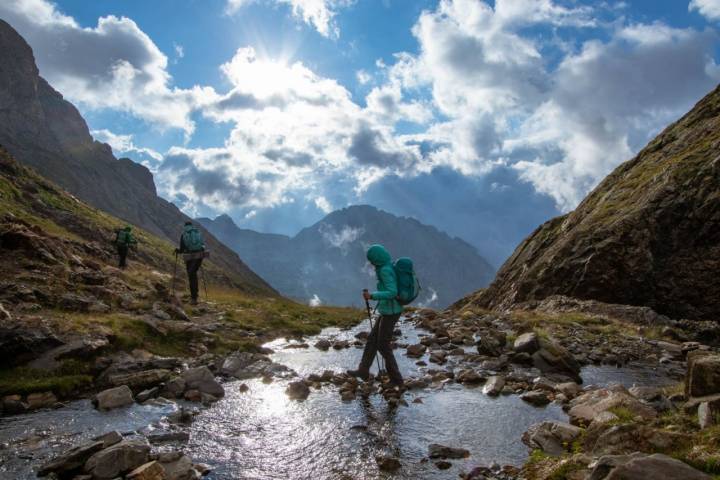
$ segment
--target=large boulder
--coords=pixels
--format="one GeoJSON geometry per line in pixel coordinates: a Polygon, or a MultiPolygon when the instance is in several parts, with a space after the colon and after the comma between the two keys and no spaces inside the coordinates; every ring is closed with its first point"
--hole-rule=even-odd
{"type": "Polygon", "coordinates": [[[539,349],[532,354],[533,365],[540,370],[543,374],[551,376],[556,375],[564,376],[570,378],[578,383],[583,383],[580,374],[581,366],[571,353],[561,346],[549,339],[542,337],[538,337],[539,349]]]}
{"type": "Polygon", "coordinates": [[[583,430],[580,428],[566,423],[554,421],[546,421],[531,426],[522,436],[522,442],[532,449],[539,449],[548,454],[556,456],[564,453],[570,450],[572,442],[579,438],[583,430]]]}
{"type": "Polygon", "coordinates": [[[516,339],[514,343],[513,348],[515,352],[532,354],[536,352],[540,347],[538,336],[535,332],[530,332],[519,335],[516,339]]]}
{"type": "Polygon", "coordinates": [[[115,386],[127,385],[133,392],[139,392],[153,387],[170,379],[172,375],[172,371],[165,369],[153,369],[149,370],[120,374],[108,375],[108,384],[115,386]]]}
{"type": "Polygon", "coordinates": [[[697,354],[688,356],[686,382],[686,395],[689,397],[701,397],[720,393],[720,355],[704,355],[702,351],[697,354]]]}
{"type": "Polygon", "coordinates": [[[636,451],[665,452],[677,451],[689,447],[690,437],[685,434],[651,427],[634,423],[614,424],[610,422],[604,423],[594,423],[588,428],[584,440],[584,449],[595,456],[625,454],[636,451]]]}
{"type": "Polygon", "coordinates": [[[633,455],[600,457],[587,480],[652,480],[656,479],[669,480],[711,480],[710,476],[693,468],[682,462],[662,454],[645,455],[637,453],[633,455]]]}
{"type": "Polygon", "coordinates": [[[93,454],[87,461],[84,467],[85,472],[92,475],[93,479],[102,480],[110,480],[133,470],[149,461],[150,446],[147,442],[139,440],[126,440],[93,454]]]}
{"type": "Polygon", "coordinates": [[[216,397],[222,397],[224,394],[224,388],[216,381],[214,376],[210,370],[207,367],[203,366],[184,371],[181,377],[185,380],[187,389],[192,389],[199,390],[200,392],[212,395],[216,397]]]}
{"type": "Polygon", "coordinates": [[[588,425],[594,421],[601,413],[610,411],[612,409],[622,408],[628,410],[632,415],[646,419],[654,419],[657,415],[655,410],[634,397],[622,386],[612,386],[614,387],[594,390],[583,394],[572,400],[569,405],[570,407],[568,413],[571,423],[575,425],[588,425]]]}
{"type": "Polygon", "coordinates": [[[100,410],[109,410],[130,405],[134,403],[132,392],[126,384],[115,388],[108,389],[98,393],[93,400],[93,404],[100,410]]]}
{"type": "Polygon", "coordinates": [[[487,380],[483,388],[483,393],[490,396],[495,396],[499,395],[502,391],[505,385],[505,378],[501,376],[490,376],[487,380]]]}

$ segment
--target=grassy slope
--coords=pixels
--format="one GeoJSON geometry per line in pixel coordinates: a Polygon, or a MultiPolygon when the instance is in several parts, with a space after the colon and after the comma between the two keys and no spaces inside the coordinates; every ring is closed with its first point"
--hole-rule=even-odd
{"type": "MultiPolygon", "coordinates": [[[[106,213],[86,205],[31,170],[16,163],[4,150],[0,149],[0,226],[25,223],[70,256],[79,255],[83,260],[100,263],[104,268],[114,266],[115,256],[111,241],[115,229],[125,226],[122,221],[106,213]]],[[[228,321],[233,326],[212,345],[211,352],[222,353],[238,349],[257,349],[257,344],[277,336],[313,334],[328,326],[350,327],[362,318],[362,313],[354,309],[327,307],[312,308],[280,297],[261,295],[242,285],[209,261],[207,271],[210,304],[206,308],[228,321]]],[[[155,354],[169,356],[188,356],[188,344],[195,339],[193,333],[157,335],[133,313],[111,304],[112,311],[102,314],[64,311],[54,305],[44,305],[41,310],[32,312],[32,317],[39,318],[63,339],[89,333],[104,333],[113,339],[111,347],[117,351],[130,351],[140,348],[155,354]]],[[[130,267],[124,271],[113,270],[113,275],[139,295],[140,308],[152,307],[152,286],[155,282],[170,286],[174,262],[173,245],[136,227],[138,246],[129,256],[130,267]]],[[[0,394],[21,393],[51,390],[63,395],[90,383],[89,365],[67,360],[57,372],[42,372],[22,367],[0,369],[0,394]]],[[[50,266],[12,254],[0,255],[0,268],[18,283],[50,289],[53,293],[78,292],[69,275],[70,264],[63,260],[60,265],[50,266]],[[30,270],[42,273],[36,286],[30,270]]],[[[178,266],[179,290],[185,290],[184,269],[178,266]]],[[[13,312],[16,319],[23,321],[25,314],[13,312]]],[[[5,302],[5,307],[12,310],[13,306],[5,302]]]]}

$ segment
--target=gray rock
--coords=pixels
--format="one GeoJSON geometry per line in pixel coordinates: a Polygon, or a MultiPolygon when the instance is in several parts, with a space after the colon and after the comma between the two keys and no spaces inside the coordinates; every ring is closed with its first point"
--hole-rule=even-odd
{"type": "Polygon", "coordinates": [[[483,393],[490,396],[496,396],[500,394],[502,390],[505,385],[505,381],[504,377],[500,376],[490,376],[483,388],[483,393]]]}
{"type": "Polygon", "coordinates": [[[104,434],[94,437],[92,441],[99,441],[103,442],[103,448],[107,448],[118,443],[122,441],[123,439],[122,435],[117,431],[111,431],[104,434]]]}
{"type": "Polygon", "coordinates": [[[534,332],[529,332],[520,335],[516,339],[513,346],[514,350],[519,353],[525,353],[532,354],[536,352],[540,347],[537,334],[534,332]]]}
{"type": "Polygon", "coordinates": [[[691,467],[683,462],[661,454],[655,454],[647,456],[641,456],[631,459],[625,463],[614,468],[603,480],[647,480],[652,479],[675,480],[711,480],[710,476],[691,467]]]}
{"type": "Polygon", "coordinates": [[[111,480],[123,474],[131,471],[149,461],[150,445],[144,441],[138,440],[125,440],[110,447],[102,450],[92,455],[85,464],[84,470],[98,480],[111,480]]]}
{"type": "Polygon", "coordinates": [[[40,393],[33,393],[28,395],[27,400],[28,408],[31,410],[53,407],[58,401],[57,397],[51,392],[44,392],[40,393]]]}
{"type": "Polygon", "coordinates": [[[37,473],[40,478],[48,475],[54,473],[60,476],[66,476],[81,469],[88,459],[94,454],[104,448],[104,442],[100,441],[93,442],[74,447],[40,467],[37,473]]]}
{"type": "Polygon", "coordinates": [[[121,386],[105,390],[97,394],[93,400],[93,402],[98,410],[107,410],[127,406],[134,403],[132,392],[128,386],[124,385],[121,386]]]}
{"type": "Polygon", "coordinates": [[[152,461],[138,467],[125,476],[126,480],[166,480],[166,474],[162,465],[156,461],[152,461]]]}
{"type": "Polygon", "coordinates": [[[554,421],[547,421],[533,425],[522,435],[522,442],[532,449],[539,449],[548,454],[556,456],[564,453],[570,450],[571,443],[579,438],[582,432],[581,428],[566,423],[554,421]]]}
{"type": "Polygon", "coordinates": [[[546,392],[541,390],[535,390],[524,393],[519,397],[526,402],[536,406],[542,406],[546,405],[551,402],[546,392]]]}
{"type": "Polygon", "coordinates": [[[29,408],[28,404],[22,401],[22,397],[19,395],[10,395],[3,397],[2,408],[3,414],[8,415],[21,414],[26,412],[29,408]]]}
{"type": "Polygon", "coordinates": [[[705,429],[717,424],[718,418],[720,418],[720,401],[713,402],[702,402],[698,407],[698,422],[701,429],[705,429]]]}
{"type": "Polygon", "coordinates": [[[166,480],[192,480],[196,478],[196,473],[193,468],[193,464],[190,458],[178,452],[171,452],[176,455],[170,455],[160,456],[158,459],[165,470],[166,480]]]}
{"type": "Polygon", "coordinates": [[[533,365],[544,374],[558,374],[566,376],[579,383],[583,381],[580,376],[580,365],[571,353],[559,345],[546,338],[539,338],[539,344],[540,348],[532,355],[533,365]]]}
{"type": "Polygon", "coordinates": [[[701,397],[720,393],[720,355],[709,355],[699,351],[693,351],[688,356],[688,369],[686,377],[686,394],[690,397],[701,397]]]}
{"type": "Polygon", "coordinates": [[[332,344],[329,340],[325,339],[319,339],[314,345],[314,347],[320,350],[324,351],[328,351],[332,345],[332,344]]]}
{"type": "Polygon", "coordinates": [[[480,338],[477,344],[478,353],[482,355],[494,356],[498,356],[502,354],[503,347],[506,346],[507,338],[505,333],[492,330],[483,330],[480,334],[480,338]]]}
{"type": "Polygon", "coordinates": [[[186,383],[183,378],[178,376],[171,379],[167,381],[161,391],[161,395],[167,398],[180,398],[186,389],[186,383]]]}
{"type": "Polygon", "coordinates": [[[428,448],[428,454],[429,458],[434,459],[459,459],[466,458],[470,456],[470,452],[468,450],[461,448],[455,448],[446,446],[439,444],[430,444],[428,448]]]}
{"type": "Polygon", "coordinates": [[[214,376],[208,368],[203,366],[187,370],[182,373],[182,378],[185,380],[187,389],[196,389],[203,393],[206,393],[218,397],[222,397],[224,394],[224,388],[216,381],[214,376]]]}
{"type": "Polygon", "coordinates": [[[413,358],[417,358],[421,357],[425,354],[427,347],[424,345],[419,343],[417,344],[409,345],[406,349],[406,356],[413,358]]]}
{"type": "Polygon", "coordinates": [[[137,392],[154,387],[171,378],[172,372],[166,369],[151,369],[136,372],[108,375],[107,380],[110,385],[117,386],[126,385],[133,391],[137,392]]]}
{"type": "Polygon", "coordinates": [[[382,471],[393,472],[398,470],[401,468],[401,464],[397,458],[383,455],[379,455],[375,457],[378,468],[382,471]]]}
{"type": "Polygon", "coordinates": [[[600,414],[614,408],[621,407],[630,411],[634,415],[646,419],[652,419],[657,416],[657,412],[652,408],[629,394],[624,387],[616,386],[615,387],[595,390],[583,394],[577,397],[570,402],[570,408],[568,413],[572,424],[577,425],[588,425],[600,414]]]}

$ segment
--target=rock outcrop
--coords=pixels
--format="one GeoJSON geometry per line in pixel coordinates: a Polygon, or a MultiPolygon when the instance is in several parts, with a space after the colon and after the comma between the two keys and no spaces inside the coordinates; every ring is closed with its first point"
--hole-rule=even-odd
{"type": "Polygon", "coordinates": [[[465,300],[482,307],[496,309],[508,309],[520,303],[560,295],[615,304],[646,306],[661,314],[674,318],[715,320],[720,309],[720,199],[717,193],[720,177],[720,86],[703,99],[687,114],[660,134],[633,159],[619,166],[572,212],[544,223],[520,245],[501,269],[491,287],[465,300]]]}
{"type": "MultiPolygon", "coordinates": [[[[20,162],[29,166],[82,200],[96,207],[172,242],[177,242],[184,222],[190,219],[172,204],[157,196],[151,173],[143,166],[126,159],[116,160],[109,145],[95,141],[79,111],[40,76],[30,46],[8,23],[0,19],[0,130],[0,144],[20,162]]],[[[205,241],[212,253],[212,262],[224,270],[225,280],[255,293],[274,294],[273,289],[245,265],[236,254],[205,230],[205,241]]]]}

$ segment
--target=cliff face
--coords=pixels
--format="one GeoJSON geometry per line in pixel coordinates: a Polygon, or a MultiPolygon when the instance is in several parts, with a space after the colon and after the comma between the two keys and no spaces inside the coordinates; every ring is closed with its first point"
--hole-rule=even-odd
{"type": "Polygon", "coordinates": [[[505,309],[520,302],[542,299],[557,294],[612,303],[648,306],[661,313],[675,318],[720,319],[720,86],[701,101],[687,114],[660,134],[633,159],[618,167],[571,213],[543,224],[520,245],[502,268],[489,288],[474,295],[470,300],[483,308],[505,309]]]}
{"type": "MultiPolygon", "coordinates": [[[[159,236],[177,243],[184,221],[191,220],[172,204],[157,196],[151,173],[148,169],[127,159],[116,160],[109,145],[95,141],[90,134],[86,123],[76,108],[68,102],[39,75],[31,48],[9,24],[0,19],[0,143],[19,161],[34,168],[39,173],[91,205],[159,236]]],[[[206,242],[212,251],[212,261],[252,289],[263,292],[273,293],[271,288],[242,262],[236,254],[205,231],[206,242]]]]}

